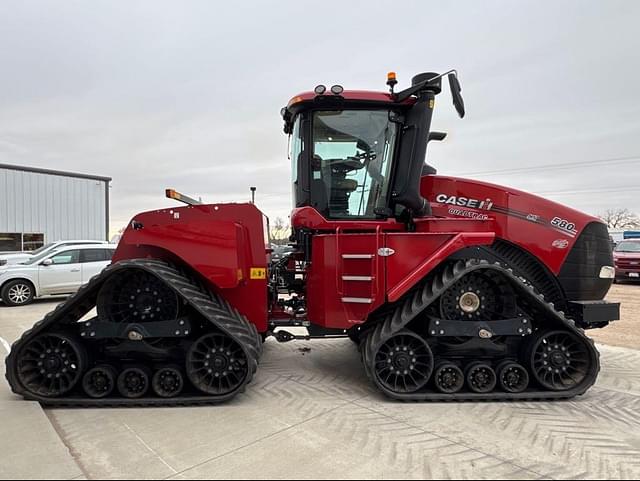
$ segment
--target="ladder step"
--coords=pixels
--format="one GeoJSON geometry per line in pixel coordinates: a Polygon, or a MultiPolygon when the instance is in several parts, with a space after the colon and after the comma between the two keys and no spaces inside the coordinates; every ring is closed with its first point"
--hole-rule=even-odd
{"type": "Polygon", "coordinates": [[[342,280],[347,281],[359,281],[370,282],[374,279],[373,278],[372,276],[356,276],[344,275],[343,277],[342,275],[342,280]]]}
{"type": "Polygon", "coordinates": [[[344,259],[371,259],[375,256],[372,254],[343,254],[342,257],[344,259]]]}
{"type": "Polygon", "coordinates": [[[370,298],[347,297],[343,297],[342,300],[343,303],[348,303],[367,304],[371,304],[374,300],[370,298]]]}

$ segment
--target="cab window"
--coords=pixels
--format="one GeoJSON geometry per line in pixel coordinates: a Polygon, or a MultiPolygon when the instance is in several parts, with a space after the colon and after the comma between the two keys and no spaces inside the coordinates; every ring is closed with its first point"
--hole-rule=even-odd
{"type": "Polygon", "coordinates": [[[292,187],[293,199],[293,205],[296,206],[296,187],[299,180],[298,177],[298,165],[301,159],[301,155],[304,149],[304,144],[303,135],[301,127],[302,117],[298,116],[295,121],[291,135],[289,139],[289,159],[291,163],[291,172],[293,188],[292,187]]]}
{"type": "Polygon", "coordinates": [[[375,218],[375,209],[381,207],[386,207],[390,181],[391,167],[396,137],[396,124],[389,120],[389,110],[345,110],[343,111],[316,111],[313,115],[312,137],[313,141],[313,154],[311,160],[311,195],[312,205],[328,218],[375,218]]]}

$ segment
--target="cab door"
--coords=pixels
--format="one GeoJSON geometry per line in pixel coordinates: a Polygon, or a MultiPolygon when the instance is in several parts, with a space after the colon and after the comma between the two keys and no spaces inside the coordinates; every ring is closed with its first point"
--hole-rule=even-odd
{"type": "Polygon", "coordinates": [[[308,277],[307,290],[309,294],[307,298],[308,316],[312,323],[324,327],[336,329],[346,329],[365,322],[370,313],[385,303],[385,262],[384,235],[378,230],[374,233],[342,233],[339,228],[336,234],[323,234],[314,236],[313,241],[311,266],[308,277]]]}
{"type": "Polygon", "coordinates": [[[80,250],[68,250],[54,255],[48,258],[51,262],[51,265],[40,264],[38,268],[38,275],[41,293],[46,295],[57,294],[67,294],[72,293],[78,290],[82,284],[82,270],[80,260],[80,250]]]}

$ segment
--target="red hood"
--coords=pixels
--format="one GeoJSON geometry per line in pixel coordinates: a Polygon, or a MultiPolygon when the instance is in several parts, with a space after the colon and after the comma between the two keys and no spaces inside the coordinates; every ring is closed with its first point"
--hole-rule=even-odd
{"type": "Polygon", "coordinates": [[[553,273],[558,274],[565,260],[585,227],[594,222],[603,222],[597,218],[535,195],[511,188],[474,180],[433,175],[423,176],[421,183],[421,195],[430,201],[434,215],[446,217],[466,217],[492,223],[497,237],[507,240],[520,246],[544,261],[553,273]]]}

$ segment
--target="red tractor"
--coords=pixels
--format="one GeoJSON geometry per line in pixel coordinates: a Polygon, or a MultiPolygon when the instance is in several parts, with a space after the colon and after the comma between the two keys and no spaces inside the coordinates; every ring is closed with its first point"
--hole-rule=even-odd
{"type": "Polygon", "coordinates": [[[124,232],[112,265],[22,336],[7,358],[7,378],[15,394],[49,405],[81,406],[174,405],[225,402],[244,390],[257,370],[265,338],[280,340],[350,337],[359,348],[367,377],[388,397],[404,400],[564,399],[583,394],[594,384],[599,370],[599,354],[583,330],[603,327],[619,317],[619,305],[603,301],[616,275],[607,228],[600,220],[524,192],[487,183],[438,175],[424,160],[428,142],[443,139],[446,134],[430,131],[434,103],[444,77],[449,80],[455,108],[462,118],[465,111],[455,70],[444,74],[417,74],[410,88],[395,93],[395,74],[388,76],[389,92],[352,91],[321,86],[293,98],[282,111],[285,133],[289,134],[295,209],[291,215],[293,251],[272,261],[268,220],[253,203],[205,205],[169,190],[167,195],[188,205],[138,214],[124,232]],[[305,326],[309,335],[296,336],[286,329],[305,326]]]}

